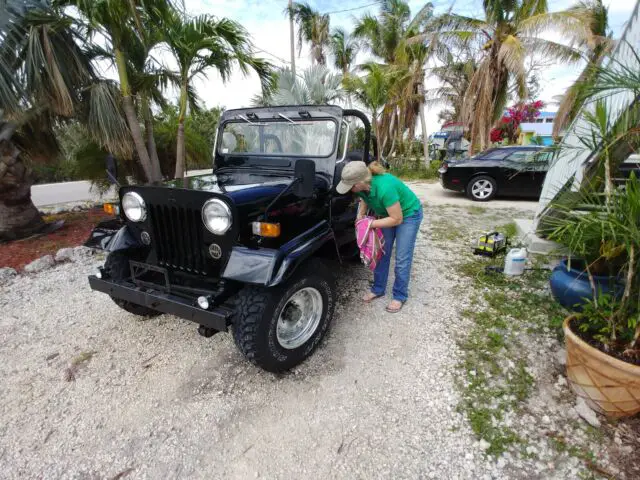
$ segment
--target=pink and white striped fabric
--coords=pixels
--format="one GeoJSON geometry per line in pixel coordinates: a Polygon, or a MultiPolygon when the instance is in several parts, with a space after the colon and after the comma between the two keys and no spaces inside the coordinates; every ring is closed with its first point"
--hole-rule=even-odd
{"type": "Polygon", "coordinates": [[[360,257],[363,263],[372,271],[376,268],[378,263],[384,254],[384,238],[381,230],[376,228],[372,228],[371,225],[375,218],[367,216],[357,221],[355,225],[357,241],[358,246],[360,250],[360,257]]]}

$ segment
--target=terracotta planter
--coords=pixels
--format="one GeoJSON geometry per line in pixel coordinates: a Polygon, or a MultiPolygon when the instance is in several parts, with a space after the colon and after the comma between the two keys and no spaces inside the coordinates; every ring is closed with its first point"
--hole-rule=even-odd
{"type": "Polygon", "coordinates": [[[621,417],[633,415],[640,412],[640,366],[633,365],[622,361],[610,356],[586,343],[570,330],[569,323],[575,317],[571,316],[566,318],[563,325],[567,354],[567,376],[573,391],[585,400],[590,407],[596,411],[610,417],[621,417]]]}

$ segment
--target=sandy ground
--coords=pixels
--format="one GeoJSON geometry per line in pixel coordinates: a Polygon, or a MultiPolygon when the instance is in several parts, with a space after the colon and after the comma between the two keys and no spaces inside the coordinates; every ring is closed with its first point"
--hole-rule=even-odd
{"type": "MultiPolygon", "coordinates": [[[[0,450],[1,478],[113,478],[120,474],[129,478],[345,478],[478,478],[495,466],[483,454],[461,414],[454,411],[459,397],[452,381],[458,356],[455,340],[463,333],[458,325],[458,311],[468,306],[464,299],[451,293],[457,282],[449,273],[447,251],[434,245],[430,238],[431,223],[441,215],[457,216],[455,209],[427,209],[416,249],[409,303],[395,316],[384,312],[384,299],[363,306],[358,298],[369,286],[370,273],[359,265],[335,266],[339,287],[339,301],[332,326],[319,350],[293,372],[283,375],[268,374],[247,363],[236,349],[229,334],[220,334],[208,339],[198,336],[195,324],[167,315],[144,321],[119,309],[107,296],[90,290],[86,278],[102,261],[96,257],[58,266],[35,276],[21,275],[0,288],[0,450]]],[[[443,195],[440,185],[413,185],[428,205],[443,195]]],[[[443,203],[473,204],[462,196],[445,194],[443,203]]],[[[500,201],[481,205],[502,214],[500,201]]]]}

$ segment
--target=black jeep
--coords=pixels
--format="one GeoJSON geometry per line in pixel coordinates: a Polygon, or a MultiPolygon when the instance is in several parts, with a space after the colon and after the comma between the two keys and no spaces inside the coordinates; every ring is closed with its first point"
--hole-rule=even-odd
{"type": "Polygon", "coordinates": [[[326,260],[357,256],[354,228],[356,206],[352,195],[341,196],[334,192],[344,163],[357,158],[369,163],[370,125],[364,113],[335,106],[286,106],[225,111],[221,118],[214,151],[213,173],[172,181],[162,185],[124,186],[119,189],[121,228],[105,235],[105,228],[97,228],[92,237],[109,253],[104,266],[97,275],[88,277],[91,288],[108,294],[121,308],[136,315],[149,316],[167,313],[197,322],[200,334],[207,337],[231,327],[236,345],[246,358],[268,371],[282,371],[292,368],[309,356],[322,339],[332,319],[336,299],[334,281],[326,260]],[[353,146],[355,119],[360,119],[364,126],[361,145],[353,146]]]}

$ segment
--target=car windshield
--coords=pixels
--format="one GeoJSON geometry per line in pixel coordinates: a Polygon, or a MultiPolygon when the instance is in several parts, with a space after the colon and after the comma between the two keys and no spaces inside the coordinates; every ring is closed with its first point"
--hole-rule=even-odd
{"type": "Polygon", "coordinates": [[[314,157],[328,157],[334,152],[337,134],[337,121],[330,119],[294,120],[287,117],[277,121],[260,121],[229,122],[225,124],[221,140],[218,147],[218,152],[223,155],[295,156],[314,157]]]}

